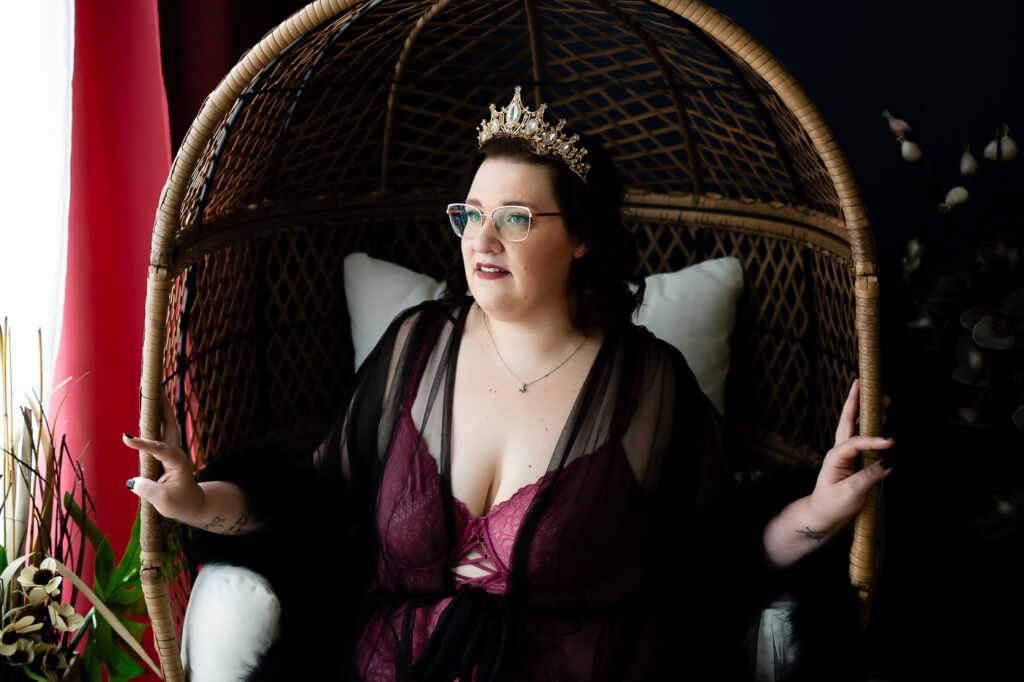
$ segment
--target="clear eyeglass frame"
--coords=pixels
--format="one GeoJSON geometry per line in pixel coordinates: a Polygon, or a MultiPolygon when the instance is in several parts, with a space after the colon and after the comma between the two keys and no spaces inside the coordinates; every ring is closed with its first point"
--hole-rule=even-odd
{"type": "Polygon", "coordinates": [[[490,212],[485,212],[471,204],[461,203],[452,203],[447,206],[446,211],[454,233],[462,239],[472,239],[476,237],[483,226],[485,218],[489,217],[497,235],[502,242],[512,243],[525,241],[529,235],[534,217],[562,215],[562,212],[533,212],[529,207],[514,205],[498,206],[490,212]],[[524,215],[526,219],[524,228],[522,221],[524,215]]]}

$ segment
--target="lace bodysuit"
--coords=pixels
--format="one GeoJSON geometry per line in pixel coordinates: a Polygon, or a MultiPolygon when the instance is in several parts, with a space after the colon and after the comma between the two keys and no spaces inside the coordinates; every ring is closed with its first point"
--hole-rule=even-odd
{"type": "MultiPolygon", "coordinates": [[[[420,376],[418,366],[416,381],[408,388],[391,445],[381,483],[377,520],[381,546],[378,561],[378,574],[382,590],[394,593],[430,594],[446,590],[445,571],[449,572],[455,591],[478,590],[503,597],[507,589],[512,555],[520,526],[539,490],[556,478],[562,486],[575,490],[590,468],[616,467],[613,460],[623,469],[614,476],[635,490],[635,478],[620,450],[617,455],[613,437],[590,454],[574,460],[563,469],[549,471],[534,483],[518,489],[511,497],[492,506],[483,516],[473,516],[464,503],[452,495],[455,543],[448,543],[441,495],[448,484],[442,480],[436,459],[417,430],[411,412],[420,376]]],[[[408,632],[411,658],[415,660],[437,625],[440,616],[453,599],[449,596],[419,606],[411,613],[408,609],[382,610],[364,628],[358,655],[363,680],[394,681],[396,647],[404,630],[408,632]]],[[[570,662],[556,646],[534,660],[532,665],[543,666],[545,679],[584,679],[572,674],[570,662]]],[[[559,525],[558,520],[573,509],[557,505],[547,520],[553,531],[559,525]]],[[[537,569],[538,578],[545,564],[541,555],[529,563],[537,569]]],[[[542,552],[575,549],[556,545],[542,552]]]]}

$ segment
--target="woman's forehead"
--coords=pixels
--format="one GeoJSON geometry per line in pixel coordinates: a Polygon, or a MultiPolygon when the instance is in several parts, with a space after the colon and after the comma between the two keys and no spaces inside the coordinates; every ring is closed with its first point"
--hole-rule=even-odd
{"type": "Polygon", "coordinates": [[[477,171],[467,196],[467,202],[495,205],[517,204],[540,210],[549,208],[555,201],[550,170],[546,166],[525,161],[499,158],[488,158],[481,165],[477,171]]]}

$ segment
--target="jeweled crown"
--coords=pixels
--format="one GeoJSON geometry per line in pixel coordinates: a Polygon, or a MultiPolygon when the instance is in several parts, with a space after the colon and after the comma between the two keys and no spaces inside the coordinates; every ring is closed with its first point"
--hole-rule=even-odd
{"type": "Polygon", "coordinates": [[[577,148],[576,143],[580,140],[579,135],[574,135],[570,138],[561,132],[566,123],[564,119],[559,120],[554,126],[542,120],[547,104],[541,104],[538,110],[532,111],[522,103],[520,94],[521,86],[516,86],[512,100],[507,106],[499,110],[491,103],[490,108],[490,120],[482,119],[478,131],[478,146],[482,147],[489,140],[500,137],[511,137],[524,139],[530,142],[534,152],[541,155],[556,157],[564,163],[584,181],[591,165],[582,161],[587,152],[585,148],[577,148]]]}

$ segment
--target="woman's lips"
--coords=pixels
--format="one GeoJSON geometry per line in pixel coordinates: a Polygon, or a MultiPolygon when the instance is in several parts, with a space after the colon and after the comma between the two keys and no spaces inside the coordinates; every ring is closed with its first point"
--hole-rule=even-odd
{"type": "Polygon", "coordinates": [[[480,263],[476,265],[475,272],[476,276],[481,279],[490,280],[499,279],[509,275],[509,272],[495,265],[487,263],[480,263]]]}

